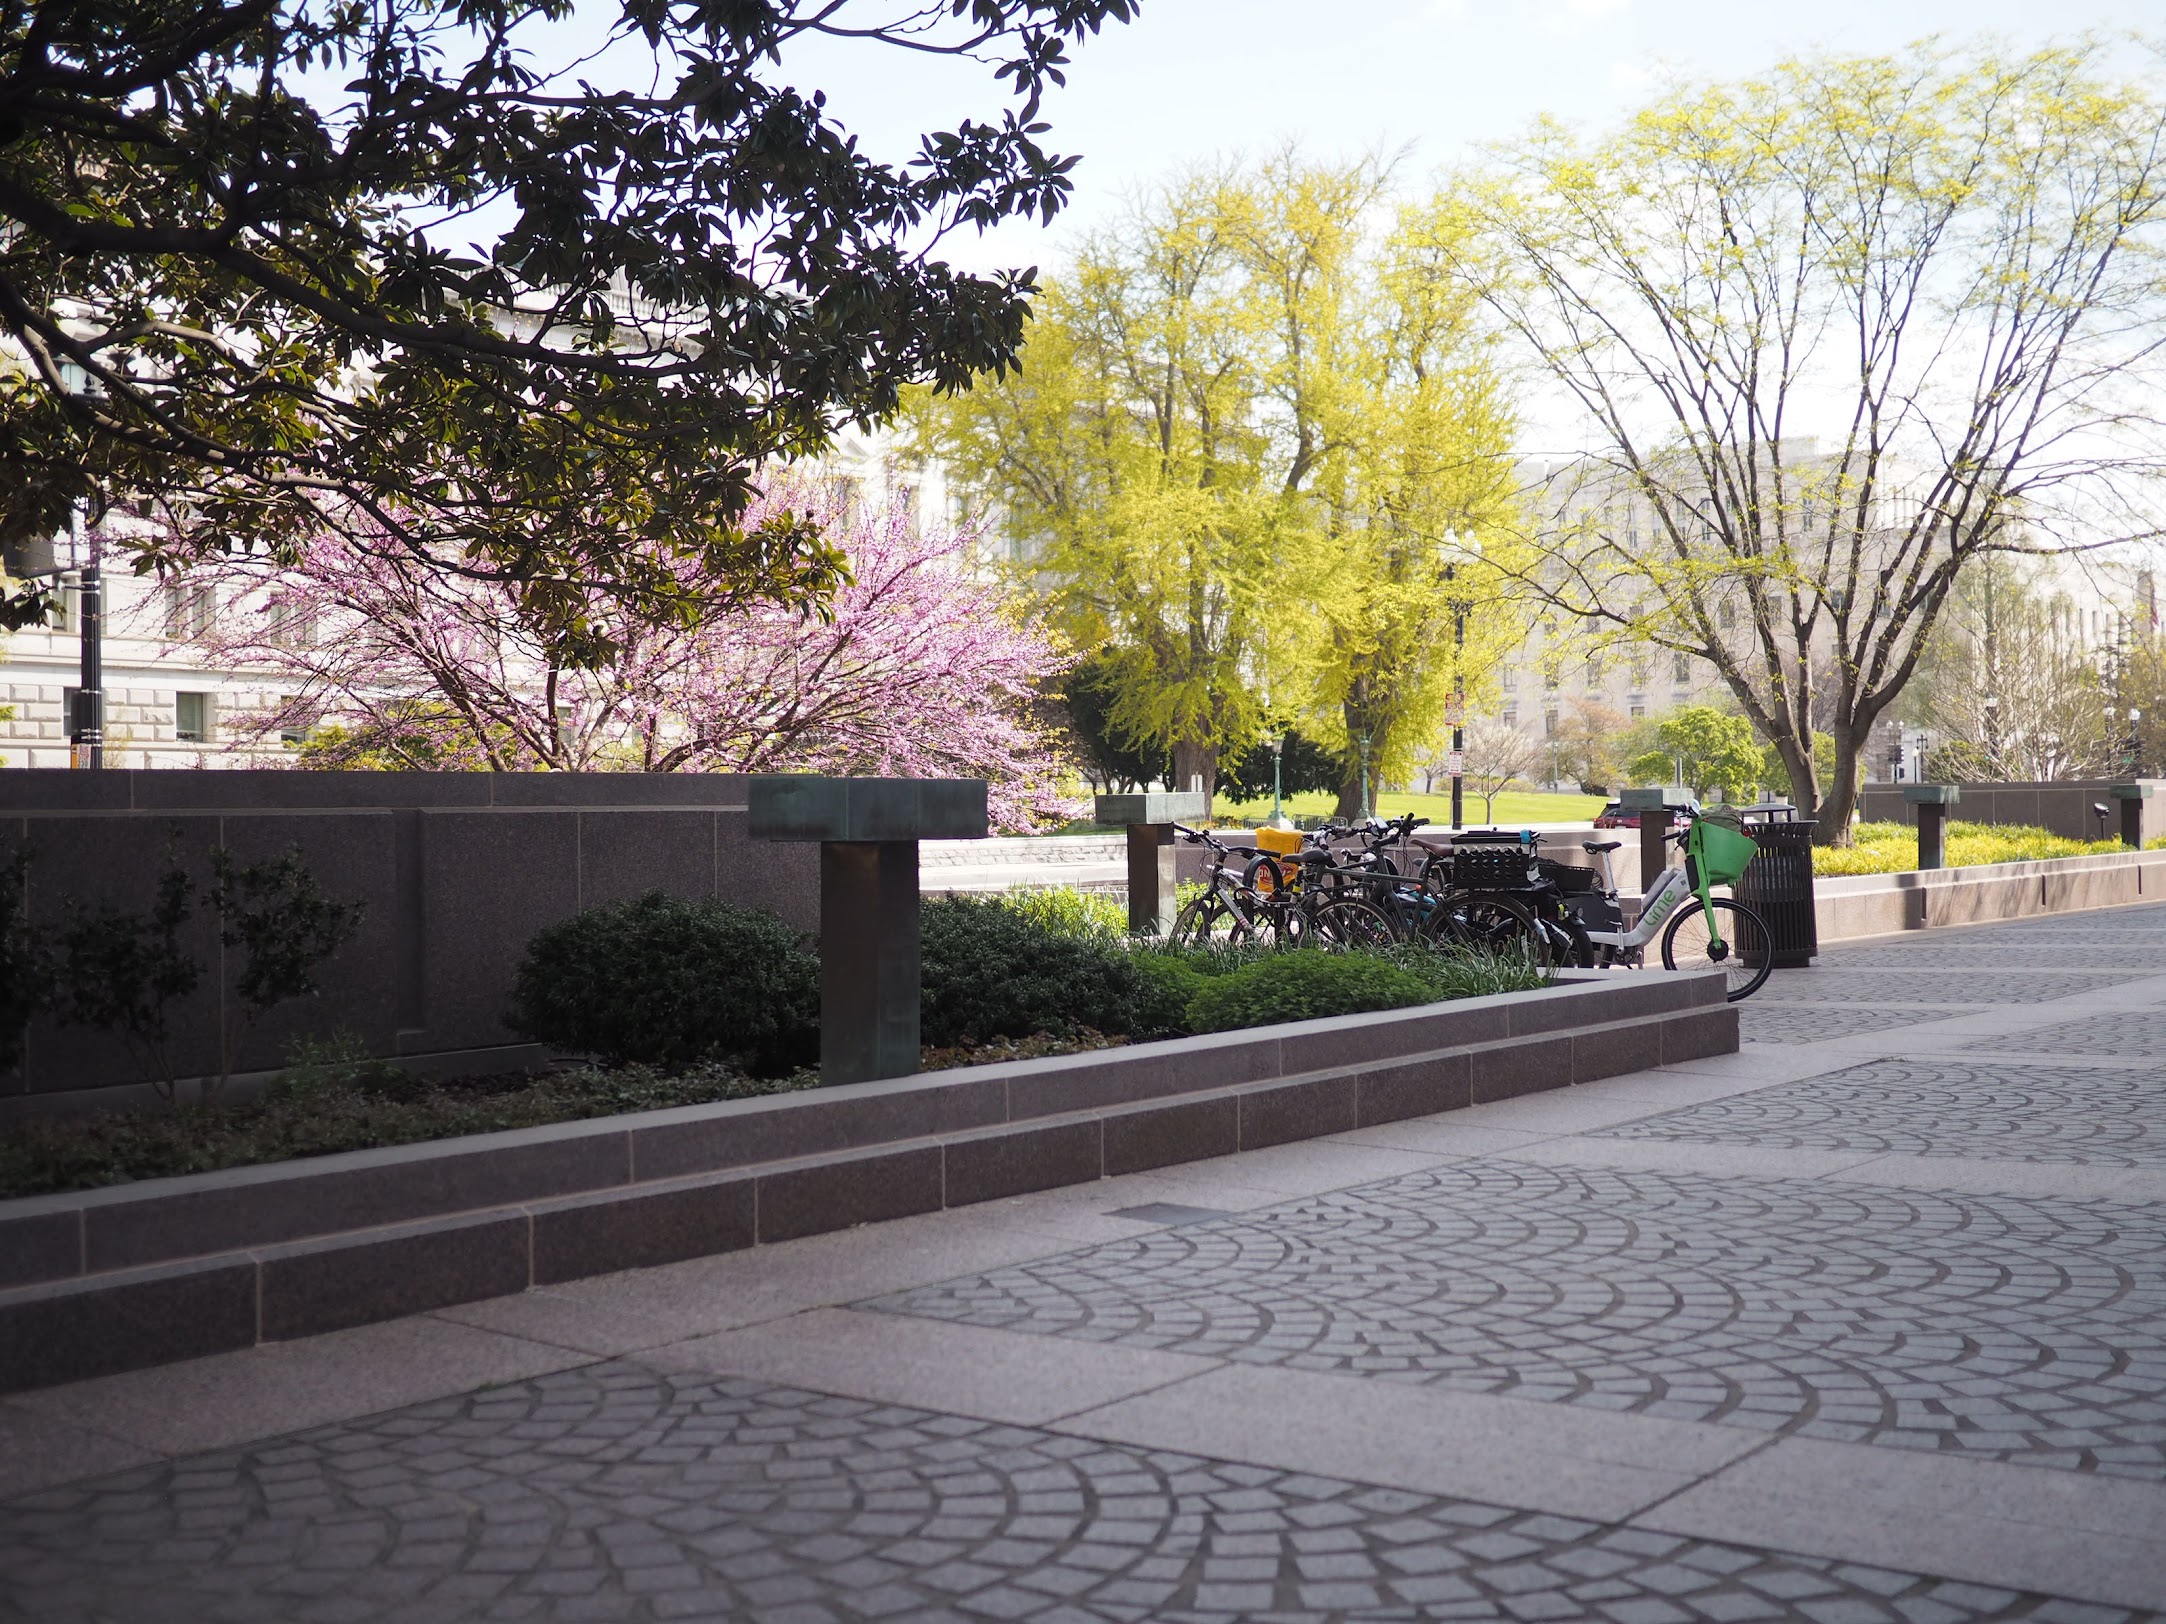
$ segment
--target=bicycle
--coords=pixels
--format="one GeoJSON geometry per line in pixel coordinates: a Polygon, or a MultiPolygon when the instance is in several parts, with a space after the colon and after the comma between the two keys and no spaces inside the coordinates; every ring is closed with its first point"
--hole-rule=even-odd
{"type": "Polygon", "coordinates": [[[1645,948],[1661,930],[1661,960],[1666,969],[1718,969],[1726,973],[1728,1002],[1739,1002],[1762,987],[1773,967],[1772,939],[1764,919],[1745,903],[1710,895],[1711,885],[1735,885],[1757,849],[1748,834],[1696,815],[1684,830],[1664,838],[1685,848],[1684,869],[1665,868],[1642,897],[1638,919],[1630,930],[1623,929],[1608,855],[1624,843],[1587,841],[1582,847],[1602,864],[1602,885],[1581,912],[1599,905],[1620,920],[1618,929],[1582,929],[1603,967],[1643,964],[1645,948]],[[1698,908],[1681,908],[1688,896],[1698,899],[1698,908]]]}
{"type": "Polygon", "coordinates": [[[1208,848],[1214,859],[1202,893],[1184,904],[1176,914],[1169,940],[1183,946],[1248,943],[1258,939],[1265,916],[1262,900],[1256,891],[1227,872],[1228,863],[1236,858],[1244,859],[1244,872],[1257,854],[1256,847],[1224,842],[1209,832],[1175,824],[1176,838],[1208,848]]]}
{"type": "Polygon", "coordinates": [[[1543,965],[1581,962],[1567,933],[1550,918],[1535,833],[1530,831],[1472,831],[1451,837],[1451,850],[1430,856],[1422,870],[1422,888],[1437,900],[1426,922],[1427,933],[1436,944],[1513,954],[1543,965]]]}
{"type": "Polygon", "coordinates": [[[1421,938],[1421,919],[1431,900],[1423,887],[1402,877],[1387,848],[1400,843],[1427,820],[1415,813],[1388,821],[1372,819],[1358,829],[1340,823],[1306,835],[1298,852],[1259,851],[1244,871],[1243,886],[1256,896],[1282,942],[1309,943],[1331,949],[1349,946],[1378,946],[1421,938]],[[1363,845],[1353,852],[1330,845],[1332,837],[1354,835],[1363,845]]]}

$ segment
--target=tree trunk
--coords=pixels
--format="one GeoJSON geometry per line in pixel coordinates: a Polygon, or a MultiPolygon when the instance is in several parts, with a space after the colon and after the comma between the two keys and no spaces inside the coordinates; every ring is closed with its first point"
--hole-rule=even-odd
{"type": "Polygon", "coordinates": [[[1366,734],[1371,736],[1370,773],[1369,786],[1372,812],[1377,791],[1374,773],[1376,730],[1366,707],[1366,678],[1355,683],[1352,695],[1342,705],[1341,715],[1348,742],[1334,817],[1348,820],[1358,818],[1362,810],[1363,750],[1359,741],[1366,734]]]}
{"type": "Polygon", "coordinates": [[[1174,781],[1170,788],[1176,792],[1187,792],[1198,784],[1207,797],[1215,795],[1217,751],[1215,746],[1194,739],[1175,739],[1172,749],[1174,781]]]}
{"type": "Polygon", "coordinates": [[[1833,735],[1836,745],[1832,786],[1824,799],[1817,800],[1816,815],[1819,821],[1814,833],[1815,844],[1830,846],[1848,846],[1852,843],[1851,824],[1857,807],[1859,779],[1859,744],[1869,735],[1869,724],[1864,729],[1838,724],[1833,735]]]}
{"type": "Polygon", "coordinates": [[[1351,821],[1359,816],[1361,802],[1360,787],[1360,769],[1357,761],[1343,777],[1333,811],[1333,817],[1351,821]]]}

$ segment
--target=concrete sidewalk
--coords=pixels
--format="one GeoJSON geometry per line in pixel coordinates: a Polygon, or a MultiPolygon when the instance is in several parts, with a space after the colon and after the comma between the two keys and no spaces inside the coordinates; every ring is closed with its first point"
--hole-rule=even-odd
{"type": "Polygon", "coordinates": [[[1779,974],[1746,1011],[1746,1052],[1428,1119],[459,1308],[438,1315],[0,1400],[0,1618],[41,1620],[609,1620],[1599,1618],[1627,1624],[1699,1619],[2118,1620],[2166,1608],[2166,908],[2146,907],[1949,931],[1829,952],[1815,970],[1779,974]]]}

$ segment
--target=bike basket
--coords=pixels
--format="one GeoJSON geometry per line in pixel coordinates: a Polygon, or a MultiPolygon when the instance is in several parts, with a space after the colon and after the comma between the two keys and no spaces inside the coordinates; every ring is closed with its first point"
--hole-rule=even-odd
{"type": "Polygon", "coordinates": [[[1557,888],[1560,893],[1569,896],[1593,892],[1598,888],[1599,876],[1596,871],[1583,865],[1569,864],[1548,859],[1538,859],[1539,873],[1557,888]]]}
{"type": "Polygon", "coordinates": [[[1540,875],[1529,855],[1518,847],[1456,847],[1452,854],[1452,876],[1454,887],[1463,890],[1503,890],[1522,889],[1539,882],[1540,875]]]}
{"type": "Polygon", "coordinates": [[[1750,836],[1706,819],[1696,819],[1687,836],[1687,851],[1695,860],[1703,877],[1709,884],[1736,884],[1759,849],[1750,836]]]}

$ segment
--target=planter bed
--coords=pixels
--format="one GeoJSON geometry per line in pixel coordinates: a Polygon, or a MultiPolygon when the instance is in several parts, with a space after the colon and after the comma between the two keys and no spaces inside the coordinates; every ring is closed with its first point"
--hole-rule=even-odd
{"type": "Polygon", "coordinates": [[[1333,1133],[1737,1049],[1738,1021],[1717,975],[1567,973],[1554,988],[600,1119],[0,1202],[0,1393],[349,1327],[601,1273],[658,1264],[1333,1133]]]}

